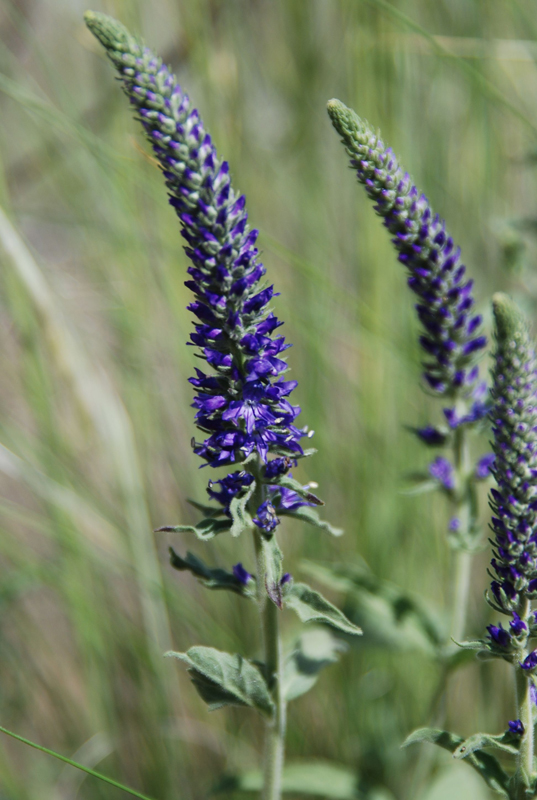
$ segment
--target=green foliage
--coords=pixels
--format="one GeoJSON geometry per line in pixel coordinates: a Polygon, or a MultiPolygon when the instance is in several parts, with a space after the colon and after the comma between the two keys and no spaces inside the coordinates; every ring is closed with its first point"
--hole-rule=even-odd
{"type": "Polygon", "coordinates": [[[265,716],[271,717],[274,711],[274,705],[266,683],[258,667],[237,653],[233,655],[211,647],[193,646],[185,653],[168,652],[168,656],[176,658],[187,664],[189,675],[199,695],[207,704],[210,710],[215,710],[227,705],[238,706],[247,706],[255,709],[265,716]]]}
{"type": "Polygon", "coordinates": [[[326,624],[338,631],[350,635],[362,635],[362,630],[347,619],[344,614],[327,600],[318,592],[307,585],[302,583],[293,583],[289,590],[284,593],[284,602],[286,607],[292,609],[298,615],[302,622],[309,623],[321,623],[326,624]]]}
{"type": "Polygon", "coordinates": [[[294,700],[309,691],[316,683],[322,670],[337,661],[341,653],[346,651],[346,646],[326,629],[317,629],[304,632],[300,637],[292,651],[287,657],[284,670],[283,685],[284,695],[287,701],[294,700]]]}
{"type": "MultiPolygon", "coordinates": [[[[211,589],[221,589],[231,591],[242,596],[255,597],[255,593],[237,579],[234,574],[226,571],[220,568],[210,568],[199,558],[188,551],[185,559],[181,558],[170,546],[170,563],[176,569],[180,571],[188,571],[198,578],[205,587],[211,589]]],[[[255,586],[253,578],[251,583],[255,586]]]]}
{"type": "MultiPolygon", "coordinates": [[[[282,791],[286,794],[295,794],[326,798],[330,800],[354,800],[361,797],[358,790],[358,779],[356,774],[348,768],[337,764],[319,761],[290,763],[284,767],[282,786],[282,791]]],[[[262,774],[258,771],[252,771],[235,776],[230,776],[217,787],[217,791],[258,793],[262,787],[262,774]]]]}
{"type": "Polygon", "coordinates": [[[467,755],[460,755],[460,749],[466,741],[461,737],[444,730],[429,728],[422,728],[411,733],[404,742],[403,748],[412,744],[426,742],[434,744],[448,751],[458,758],[463,757],[480,775],[488,786],[499,794],[507,798],[512,798],[509,788],[509,778],[495,757],[478,749],[471,749],[467,755]]]}

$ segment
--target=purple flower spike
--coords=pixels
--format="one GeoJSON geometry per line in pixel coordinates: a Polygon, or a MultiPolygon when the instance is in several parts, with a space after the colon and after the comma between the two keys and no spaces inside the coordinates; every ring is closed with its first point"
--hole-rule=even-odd
{"type": "Polygon", "coordinates": [[[524,728],[523,723],[519,720],[508,721],[508,728],[509,732],[515,735],[520,736],[524,735],[524,728]]]}
{"type": "Polygon", "coordinates": [[[452,491],[455,487],[455,483],[454,470],[452,465],[446,457],[438,456],[429,466],[429,472],[432,477],[443,485],[446,489],[452,491]]]}
{"type": "Polygon", "coordinates": [[[234,576],[242,585],[246,586],[252,579],[252,576],[243,566],[240,562],[233,566],[232,571],[234,576]]]}
{"type": "Polygon", "coordinates": [[[291,458],[304,454],[300,442],[306,434],[294,425],[301,409],[287,400],[297,382],[282,380],[286,369],[285,352],[289,346],[275,333],[281,323],[270,310],[270,304],[277,294],[265,281],[265,268],[260,261],[256,243],[258,231],[250,228],[244,197],[233,188],[227,163],[219,157],[199,115],[173,75],[163,63],[118,23],[103,15],[91,13],[86,18],[88,26],[106,48],[109,57],[118,71],[124,92],[128,96],[162,170],[171,204],[179,219],[190,265],[186,285],[195,295],[189,307],[196,319],[191,341],[207,364],[209,372],[198,370],[191,382],[195,391],[196,423],[204,438],[193,449],[209,466],[218,467],[241,462],[254,453],[266,464],[269,454],[291,458]]]}
{"type": "Polygon", "coordinates": [[[430,388],[439,395],[454,396],[467,393],[478,379],[471,363],[486,345],[486,338],[478,333],[482,317],[473,313],[473,282],[465,278],[465,268],[460,259],[460,251],[446,231],[444,222],[432,210],[426,197],[421,194],[374,129],[337,99],[328,103],[328,112],[334,127],[340,135],[358,179],[373,202],[375,211],[384,218],[384,224],[390,233],[400,261],[408,271],[408,285],[418,298],[416,309],[423,328],[420,343],[425,354],[424,377],[430,388]]]}

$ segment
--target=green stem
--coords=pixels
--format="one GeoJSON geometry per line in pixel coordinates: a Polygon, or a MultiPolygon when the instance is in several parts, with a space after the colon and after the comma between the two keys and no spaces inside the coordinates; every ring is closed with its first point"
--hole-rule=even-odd
{"type": "MultiPolygon", "coordinates": [[[[456,497],[454,503],[454,515],[459,521],[459,529],[464,533],[469,532],[472,516],[472,506],[475,501],[472,495],[473,487],[468,484],[468,477],[470,469],[470,456],[468,444],[467,433],[463,425],[454,431],[453,457],[455,476],[455,487],[456,497]]],[[[450,629],[450,637],[456,641],[460,641],[464,637],[466,624],[471,573],[471,555],[462,543],[455,552],[452,589],[452,609],[450,629]]]]}
{"type": "Polygon", "coordinates": [[[520,667],[515,665],[518,711],[518,716],[524,727],[524,732],[521,739],[518,757],[517,782],[517,799],[526,800],[526,789],[530,783],[533,772],[534,748],[534,725],[532,705],[532,700],[530,692],[531,681],[520,667]]]}
{"type": "MultiPolygon", "coordinates": [[[[282,693],[283,677],[283,656],[280,630],[279,609],[268,597],[265,586],[265,576],[266,572],[262,538],[258,530],[254,528],[253,532],[257,569],[257,597],[260,616],[264,654],[265,673],[275,706],[274,717],[266,722],[264,751],[263,782],[262,800],[281,800],[281,785],[284,757],[286,722],[286,703],[282,693]]],[[[258,466],[255,476],[257,485],[251,501],[251,510],[252,516],[264,500],[264,490],[260,478],[260,467],[258,466]]]]}
{"type": "Polygon", "coordinates": [[[5,734],[33,748],[53,757],[94,777],[115,787],[124,791],[141,800],[152,800],[151,798],[125,786],[118,782],[79,763],[72,760],[38,744],[31,741],[0,726],[0,732],[5,734]]]}

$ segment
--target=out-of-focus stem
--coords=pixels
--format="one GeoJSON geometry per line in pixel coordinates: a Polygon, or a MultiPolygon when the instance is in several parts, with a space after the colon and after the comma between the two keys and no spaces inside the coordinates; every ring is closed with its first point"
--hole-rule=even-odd
{"type": "MultiPolygon", "coordinates": [[[[466,430],[464,426],[460,426],[454,430],[453,459],[455,475],[455,487],[454,516],[458,521],[459,529],[464,532],[469,531],[472,518],[472,497],[473,487],[469,485],[470,457],[466,430]]],[[[458,642],[464,637],[466,624],[471,573],[471,553],[463,547],[458,547],[455,553],[452,582],[450,638],[458,642]]]]}

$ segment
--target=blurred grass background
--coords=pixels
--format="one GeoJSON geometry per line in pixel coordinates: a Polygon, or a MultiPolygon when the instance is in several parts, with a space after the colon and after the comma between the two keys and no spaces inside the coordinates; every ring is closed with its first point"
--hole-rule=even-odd
{"type": "MultiPolygon", "coordinates": [[[[185,498],[203,499],[208,470],[200,471],[188,443],[195,432],[188,377],[194,371],[194,351],[184,346],[190,330],[182,239],[159,176],[103,55],[82,24],[82,0],[3,0],[0,4],[0,259],[1,269],[0,324],[0,720],[2,724],[163,800],[204,798],[221,775],[257,766],[261,743],[260,727],[248,712],[222,711],[209,715],[178,664],[162,658],[164,650],[207,644],[256,656],[256,608],[224,594],[205,593],[191,578],[168,567],[166,535],[151,536],[154,527],[197,519],[185,498]]],[[[178,73],[247,198],[270,278],[281,293],[275,307],[293,347],[289,357],[304,423],[315,429],[318,454],[296,471],[301,480],[317,480],[328,518],[347,532],[339,541],[287,522],[281,536],[288,570],[299,576],[303,558],[325,563],[365,559],[375,573],[425,597],[441,613],[448,614],[450,553],[444,537],[448,513],[437,497],[402,495],[404,473],[426,466],[427,456],[403,426],[440,418],[441,409],[418,388],[420,359],[412,301],[384,230],[346,167],[346,157],[326,117],[325,102],[335,95],[377,125],[461,244],[485,316],[491,292],[506,288],[534,314],[537,127],[537,22],[531,0],[402,0],[393,3],[358,0],[96,0],[94,8],[114,15],[144,37],[178,73]]],[[[425,724],[438,670],[428,656],[410,647],[371,647],[367,638],[321,677],[317,688],[290,708],[288,757],[330,760],[356,770],[362,798],[408,798],[418,751],[399,751],[400,742],[414,727],[425,724]]],[[[0,797],[12,800],[111,800],[121,793],[4,738],[0,742],[0,797]]],[[[513,715],[511,678],[501,665],[470,665],[450,685],[448,723],[460,733],[503,729],[513,715]]],[[[466,765],[451,766],[449,758],[439,760],[421,798],[488,798],[466,765]]],[[[249,541],[223,539],[205,546],[184,536],[173,544],[223,566],[253,561],[249,541]]],[[[486,550],[475,559],[468,635],[480,635],[488,617],[482,598],[488,554],[486,550]]],[[[288,619],[285,637],[291,642],[298,628],[288,619]]]]}

